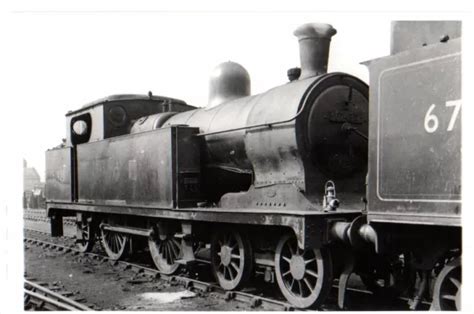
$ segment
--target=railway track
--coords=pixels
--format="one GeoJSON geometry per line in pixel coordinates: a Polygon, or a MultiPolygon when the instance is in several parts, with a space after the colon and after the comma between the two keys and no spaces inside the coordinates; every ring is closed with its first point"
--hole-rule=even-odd
{"type": "Polygon", "coordinates": [[[35,282],[30,278],[26,278],[24,286],[24,298],[25,310],[37,310],[60,311],[87,311],[100,310],[96,307],[90,307],[77,301],[80,298],[74,297],[68,297],[73,294],[67,291],[62,291],[60,287],[54,285],[46,287],[47,284],[43,282],[35,282]]]}

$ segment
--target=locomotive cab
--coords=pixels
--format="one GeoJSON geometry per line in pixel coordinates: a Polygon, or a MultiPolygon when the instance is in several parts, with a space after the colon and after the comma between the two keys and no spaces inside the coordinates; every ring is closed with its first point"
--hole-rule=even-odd
{"type": "Polygon", "coordinates": [[[152,95],[151,92],[148,96],[142,95],[113,95],[90,103],[75,111],[71,111],[66,114],[67,131],[66,146],[76,145],[78,144],[103,140],[112,137],[129,134],[134,122],[145,116],[162,113],[167,113],[168,118],[172,113],[176,113],[195,109],[195,107],[187,105],[184,101],[166,97],[152,95]]]}

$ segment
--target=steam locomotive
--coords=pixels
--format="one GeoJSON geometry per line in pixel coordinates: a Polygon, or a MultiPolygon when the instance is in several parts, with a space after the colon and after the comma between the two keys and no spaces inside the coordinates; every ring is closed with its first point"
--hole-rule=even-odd
{"type": "Polygon", "coordinates": [[[52,236],[62,236],[62,217],[75,215],[77,223],[77,246],[87,252],[99,239],[110,259],[119,259],[146,245],[156,266],[162,273],[171,274],[198,261],[199,254],[207,251],[213,273],[220,286],[227,290],[240,289],[254,274],[263,275],[264,280],[277,283],[283,296],[293,305],[300,308],[317,307],[323,303],[335,279],[339,278],[339,305],[344,308],[346,287],[351,274],[357,273],[372,292],[410,291],[411,307],[416,309],[423,298],[432,299],[433,309],[460,309],[461,274],[461,212],[460,151],[461,129],[460,24],[456,22],[394,22],[392,29],[392,50],[390,56],[368,62],[371,89],[360,79],[345,73],[327,73],[330,42],[336,30],[329,24],[304,24],[293,32],[299,41],[301,67],[288,70],[289,82],[258,95],[251,95],[249,74],[241,65],[230,61],[220,64],[211,75],[208,106],[201,108],[193,107],[178,99],[152,95],[117,95],[98,100],[66,114],[67,136],[65,144],[46,152],[46,196],[52,236]],[[431,279],[435,279],[433,293],[429,292],[431,279]]]}

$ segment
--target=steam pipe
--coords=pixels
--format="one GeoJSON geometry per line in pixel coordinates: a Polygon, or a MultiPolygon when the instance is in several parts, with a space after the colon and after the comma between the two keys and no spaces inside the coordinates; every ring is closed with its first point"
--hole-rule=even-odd
{"type": "Polygon", "coordinates": [[[358,233],[361,237],[363,239],[367,242],[369,242],[373,244],[377,244],[377,236],[376,232],[371,225],[367,224],[363,224],[358,231],[358,233]]]}
{"type": "Polygon", "coordinates": [[[330,235],[333,240],[341,241],[352,246],[357,247],[364,243],[370,243],[374,245],[377,252],[378,249],[378,241],[377,234],[375,230],[371,225],[366,223],[362,224],[360,223],[363,216],[360,216],[351,222],[341,222],[341,221],[333,223],[330,229],[330,235]]]}
{"type": "Polygon", "coordinates": [[[332,238],[339,240],[345,243],[350,243],[349,236],[350,223],[348,222],[337,222],[332,225],[332,226],[330,230],[330,234],[332,238]]]}

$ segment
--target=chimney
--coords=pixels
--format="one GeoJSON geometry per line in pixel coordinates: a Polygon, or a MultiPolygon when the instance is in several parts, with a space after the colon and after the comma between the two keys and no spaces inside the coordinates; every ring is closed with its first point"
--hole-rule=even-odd
{"type": "Polygon", "coordinates": [[[294,32],[294,35],[298,38],[300,51],[301,73],[300,79],[302,79],[327,73],[327,68],[329,53],[331,37],[336,34],[337,31],[330,24],[314,23],[310,23],[299,26],[294,32]]]}

